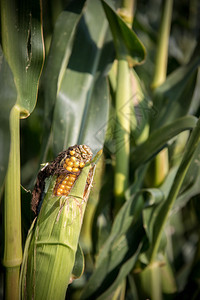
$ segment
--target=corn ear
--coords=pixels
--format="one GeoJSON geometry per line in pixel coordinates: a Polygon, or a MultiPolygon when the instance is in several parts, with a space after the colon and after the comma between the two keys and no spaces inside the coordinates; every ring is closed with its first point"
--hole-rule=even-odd
{"type": "Polygon", "coordinates": [[[95,165],[87,164],[83,169],[70,192],[68,196],[55,196],[53,192],[55,187],[57,176],[50,177],[45,185],[49,185],[46,195],[43,201],[39,215],[34,221],[28,235],[25,247],[25,254],[23,260],[20,282],[21,286],[20,295],[20,299],[65,299],[66,290],[68,285],[73,278],[80,276],[83,271],[83,265],[77,269],[74,265],[77,252],[77,257],[81,257],[81,250],[77,251],[78,243],[83,217],[93,178],[95,165]]]}

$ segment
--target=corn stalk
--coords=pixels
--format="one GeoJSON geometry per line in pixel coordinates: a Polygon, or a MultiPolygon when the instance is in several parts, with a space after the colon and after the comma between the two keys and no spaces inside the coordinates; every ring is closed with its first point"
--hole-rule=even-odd
{"type": "MultiPolygon", "coordinates": [[[[173,3],[173,0],[164,0],[163,12],[161,22],[160,30],[158,38],[158,46],[155,65],[155,70],[154,77],[152,83],[152,88],[155,89],[159,86],[165,81],[167,72],[168,52],[168,47],[170,32],[173,3]]],[[[156,157],[152,164],[151,173],[153,172],[153,176],[151,180],[153,186],[159,186],[164,180],[169,171],[168,152],[167,148],[161,151],[156,157]]]]}
{"type": "Polygon", "coordinates": [[[5,197],[4,214],[5,222],[4,220],[5,228],[5,243],[3,263],[6,268],[6,279],[5,283],[6,287],[5,292],[5,299],[18,299],[19,291],[18,292],[19,284],[19,275],[20,267],[22,260],[22,248],[21,225],[21,206],[20,183],[20,125],[20,112],[19,108],[16,104],[11,111],[10,120],[11,141],[10,148],[10,152],[8,169],[6,177],[5,188],[5,197]]]}

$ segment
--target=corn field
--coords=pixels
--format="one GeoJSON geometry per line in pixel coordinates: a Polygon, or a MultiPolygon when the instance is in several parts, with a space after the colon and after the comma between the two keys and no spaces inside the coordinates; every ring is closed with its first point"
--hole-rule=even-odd
{"type": "Polygon", "coordinates": [[[55,1],[39,0],[0,0],[1,25],[0,42],[0,249],[1,256],[0,271],[0,298],[8,300],[30,299],[41,300],[116,299],[139,300],[200,299],[200,176],[200,72],[200,28],[199,24],[200,2],[196,0],[187,1],[169,0],[59,0],[55,1]]]}

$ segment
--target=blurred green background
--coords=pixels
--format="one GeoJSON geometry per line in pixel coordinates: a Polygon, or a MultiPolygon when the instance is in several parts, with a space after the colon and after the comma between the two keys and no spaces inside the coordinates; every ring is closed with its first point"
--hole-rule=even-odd
{"type": "MultiPolygon", "coordinates": [[[[85,271],[82,277],[68,286],[67,299],[172,299],[200,299],[200,234],[199,221],[200,205],[199,186],[200,164],[199,125],[196,126],[200,110],[199,84],[200,42],[200,2],[196,0],[171,1],[171,17],[163,22],[167,7],[166,1],[157,0],[145,1],[122,1],[105,1],[96,0],[80,1],[48,1],[42,0],[42,25],[45,53],[44,66],[40,65],[41,78],[38,74],[38,92],[37,103],[32,113],[27,118],[20,120],[22,243],[23,246],[33,218],[30,208],[31,194],[40,164],[53,160],[59,152],[77,143],[90,145],[94,154],[103,147],[104,153],[98,164],[93,186],[86,210],[80,241],[85,257],[85,271]],[[161,61],[166,60],[166,70],[162,70],[165,78],[160,82],[155,82],[156,68],[161,64],[158,60],[160,39],[165,46],[166,56],[161,54],[161,61]],[[116,190],[117,174],[121,172],[125,177],[125,183],[119,196],[116,190]],[[125,62],[125,71],[120,78],[120,61],[125,62]],[[124,103],[120,99],[120,91],[124,96],[124,103]],[[163,41],[164,31],[170,30],[163,41]],[[131,2],[133,9],[127,8],[131,2]],[[127,137],[128,143],[123,142],[127,137]]],[[[16,100],[5,100],[14,78],[15,86],[18,80],[26,91],[26,84],[21,73],[14,73],[12,66],[12,55],[6,47],[6,41],[3,37],[5,27],[2,26],[1,44],[3,49],[1,57],[5,57],[13,73],[13,77],[4,71],[2,62],[0,71],[1,83],[0,101],[1,133],[0,137],[1,165],[7,166],[9,147],[9,113],[16,100]],[[3,82],[8,82],[7,75],[10,79],[8,86],[3,82]]],[[[2,173],[0,240],[2,259],[4,248],[4,182],[5,172],[2,173]]],[[[0,286],[0,298],[4,292],[4,268],[1,263],[0,286]]],[[[16,48],[21,49],[24,40],[15,40],[16,48]]],[[[34,17],[39,20],[38,11],[34,17]]],[[[27,80],[31,86],[32,77],[27,80]]],[[[1,20],[3,10],[1,5],[1,20]]],[[[15,32],[11,25],[10,30],[15,32]]]]}

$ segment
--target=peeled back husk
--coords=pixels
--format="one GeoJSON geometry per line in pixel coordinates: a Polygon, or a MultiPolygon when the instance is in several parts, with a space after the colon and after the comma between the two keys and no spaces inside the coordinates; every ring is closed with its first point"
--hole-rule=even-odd
{"type": "Polygon", "coordinates": [[[95,165],[88,164],[84,167],[68,196],[54,196],[53,191],[56,180],[56,176],[50,177],[45,185],[49,185],[48,189],[44,198],[39,215],[33,222],[27,237],[22,265],[20,283],[20,299],[65,299],[67,287],[73,277],[72,271],[74,266],[76,253],[85,209],[92,183],[95,169],[95,165]]]}

